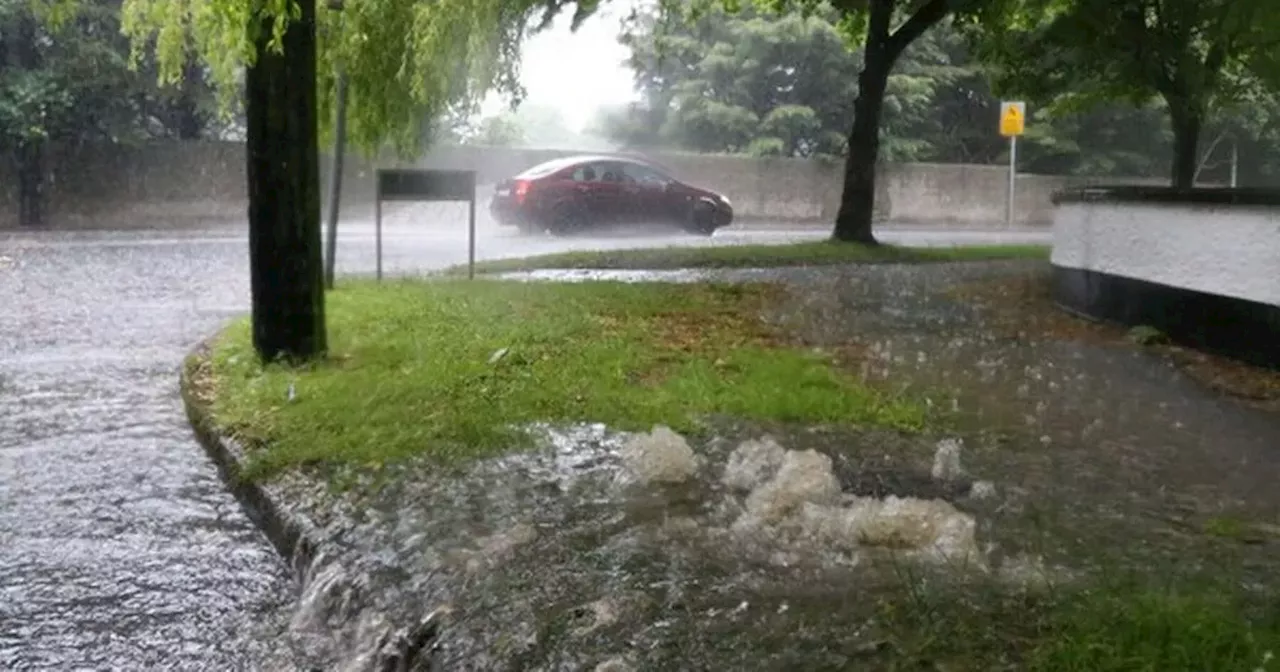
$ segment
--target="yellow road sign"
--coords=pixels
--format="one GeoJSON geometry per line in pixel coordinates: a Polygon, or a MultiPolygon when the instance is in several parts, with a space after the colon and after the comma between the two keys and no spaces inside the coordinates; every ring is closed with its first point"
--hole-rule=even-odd
{"type": "Polygon", "coordinates": [[[1001,103],[999,131],[1002,136],[1009,137],[1019,136],[1023,134],[1025,127],[1025,102],[1010,102],[1006,101],[1001,103]]]}

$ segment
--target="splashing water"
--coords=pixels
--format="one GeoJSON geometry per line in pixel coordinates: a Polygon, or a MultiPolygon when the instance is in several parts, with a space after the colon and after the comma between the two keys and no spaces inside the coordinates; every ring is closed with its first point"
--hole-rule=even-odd
{"type": "Polygon", "coordinates": [[[944,439],[938,443],[931,472],[932,477],[937,480],[946,481],[954,481],[964,477],[964,471],[961,464],[961,454],[964,443],[959,439],[944,439]]]}
{"type": "Polygon", "coordinates": [[[698,466],[695,454],[684,437],[665,426],[657,426],[650,433],[636,435],[623,446],[622,455],[625,470],[622,475],[623,479],[641,484],[660,483],[674,484],[686,482],[696,474],[698,466]]]}
{"type": "Polygon", "coordinates": [[[740,445],[729,457],[721,482],[730,488],[740,491],[749,491],[767,481],[781,467],[786,451],[773,437],[768,436],[758,439],[748,440],[740,445]]]}
{"type": "MultiPolygon", "coordinates": [[[[787,452],[770,437],[743,442],[729,457],[722,482],[739,490],[749,489],[744,511],[732,527],[739,536],[777,535],[793,543],[854,554],[868,547],[904,551],[924,559],[981,564],[981,555],[976,542],[976,520],[943,500],[890,496],[884,499],[843,495],[830,458],[813,450],[787,452]]],[[[943,442],[952,463],[958,460],[957,442],[943,442]]]]}

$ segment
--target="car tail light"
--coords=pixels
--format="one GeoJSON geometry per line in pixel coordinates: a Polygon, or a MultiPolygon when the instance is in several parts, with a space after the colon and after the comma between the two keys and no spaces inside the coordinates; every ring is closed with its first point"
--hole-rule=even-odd
{"type": "Polygon", "coordinates": [[[516,202],[522,204],[530,190],[531,186],[531,182],[526,180],[519,180],[515,182],[514,189],[514,194],[516,202]]]}

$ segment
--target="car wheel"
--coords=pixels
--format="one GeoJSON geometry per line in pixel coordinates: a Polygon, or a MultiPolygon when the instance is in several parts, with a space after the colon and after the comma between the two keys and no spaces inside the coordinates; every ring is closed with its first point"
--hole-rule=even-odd
{"type": "Polygon", "coordinates": [[[715,219],[715,211],[712,206],[704,202],[697,202],[691,208],[688,220],[684,228],[689,233],[702,236],[712,236],[716,230],[715,219]]]}
{"type": "Polygon", "coordinates": [[[576,233],[581,231],[589,225],[590,221],[587,211],[579,205],[571,203],[563,203],[555,207],[548,219],[548,231],[555,235],[563,235],[576,233]]]}

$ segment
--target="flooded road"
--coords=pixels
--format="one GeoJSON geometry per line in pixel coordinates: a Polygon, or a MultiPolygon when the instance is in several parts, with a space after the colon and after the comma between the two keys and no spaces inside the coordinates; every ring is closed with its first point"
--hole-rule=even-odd
{"type": "Polygon", "coordinates": [[[0,276],[0,549],[0,669],[245,669],[267,664],[270,637],[256,631],[285,621],[293,584],[284,565],[231,498],[192,439],[177,392],[176,367],[191,345],[241,308],[248,287],[243,245],[181,244],[162,248],[143,246],[2,247],[9,266],[0,276]]]}
{"type": "MultiPolygon", "coordinates": [[[[284,565],[227,492],[191,436],[177,391],[177,372],[181,359],[198,340],[248,307],[247,247],[243,230],[215,229],[183,232],[2,233],[0,243],[0,670],[59,669],[297,669],[288,651],[275,644],[292,611],[295,587],[284,565]]],[[[424,270],[464,260],[466,247],[460,229],[427,231],[390,221],[386,233],[386,267],[390,272],[424,270]]],[[[503,256],[577,248],[698,243],[683,236],[570,241],[517,239],[484,232],[480,256],[503,256]]],[[[341,272],[367,272],[373,269],[373,242],[369,226],[348,227],[339,250],[341,272]]],[[[824,233],[727,232],[709,243],[774,242],[824,233]]],[[[907,243],[937,244],[948,236],[933,231],[907,243]]],[[[955,242],[1003,242],[1004,238],[978,239],[968,231],[955,242]]]]}

